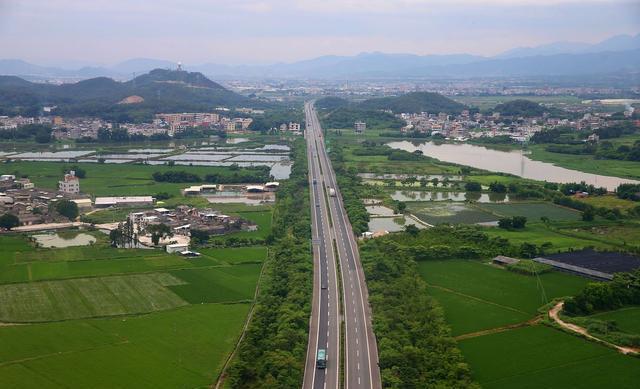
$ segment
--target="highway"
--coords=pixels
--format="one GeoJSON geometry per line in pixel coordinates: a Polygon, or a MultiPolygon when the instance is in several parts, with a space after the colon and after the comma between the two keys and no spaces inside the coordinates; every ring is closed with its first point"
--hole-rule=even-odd
{"type": "Polygon", "coordinates": [[[381,388],[376,341],[371,324],[371,316],[365,279],[361,265],[356,240],[343,205],[335,174],[325,148],[321,127],[312,102],[307,102],[305,106],[306,124],[305,136],[307,141],[312,214],[312,231],[314,262],[314,282],[312,312],[310,323],[308,350],[304,376],[303,389],[320,388],[338,388],[341,377],[346,389],[367,388],[381,388]],[[315,368],[317,349],[327,349],[327,369],[315,368]],[[329,196],[330,187],[335,190],[335,196],[329,196]],[[342,378],[340,373],[341,362],[344,365],[342,378]],[[340,341],[342,328],[344,341],[340,341]]]}

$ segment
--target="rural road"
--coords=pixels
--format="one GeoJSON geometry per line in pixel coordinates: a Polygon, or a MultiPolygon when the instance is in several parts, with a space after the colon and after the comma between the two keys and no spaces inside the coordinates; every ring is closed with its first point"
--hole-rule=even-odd
{"type": "Polygon", "coordinates": [[[620,346],[614,344],[603,340],[589,334],[586,329],[577,325],[563,321],[559,316],[559,314],[562,310],[564,305],[564,301],[559,301],[549,312],[549,316],[558,324],[562,327],[577,333],[595,341],[603,343],[615,348],[620,352],[624,354],[638,354],[640,350],[635,348],[620,346]]]}
{"type": "Polygon", "coordinates": [[[308,151],[311,195],[314,266],[314,282],[312,316],[310,322],[309,341],[303,388],[339,388],[341,362],[344,362],[344,388],[381,388],[376,339],[371,326],[371,313],[368,301],[368,292],[359,256],[358,247],[344,207],[334,171],[324,145],[321,126],[312,103],[306,102],[305,107],[307,130],[305,134],[308,151]],[[327,350],[327,369],[318,369],[315,365],[317,350],[322,348],[327,350]],[[340,350],[341,328],[344,332],[342,345],[345,350],[340,350]],[[330,195],[330,189],[335,190],[335,195],[330,195]]]}

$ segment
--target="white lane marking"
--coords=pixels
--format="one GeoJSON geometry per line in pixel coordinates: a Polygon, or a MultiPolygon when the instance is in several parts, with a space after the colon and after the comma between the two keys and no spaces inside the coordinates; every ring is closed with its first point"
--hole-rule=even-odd
{"type": "Polygon", "coordinates": [[[358,361],[357,366],[357,370],[360,370],[360,364],[358,361]]]}
{"type": "Polygon", "coordinates": [[[360,349],[357,349],[356,352],[357,357],[359,357],[359,353],[360,355],[359,350],[360,349]]]}

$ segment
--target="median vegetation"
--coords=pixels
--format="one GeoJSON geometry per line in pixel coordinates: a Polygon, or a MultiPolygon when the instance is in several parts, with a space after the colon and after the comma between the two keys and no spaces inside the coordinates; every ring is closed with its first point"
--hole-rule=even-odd
{"type": "Polygon", "coordinates": [[[281,185],[278,192],[274,215],[272,236],[268,238],[273,244],[263,272],[259,295],[256,302],[254,313],[238,353],[229,370],[228,382],[232,388],[299,388],[302,382],[308,337],[308,320],[311,308],[313,269],[309,245],[310,233],[310,217],[306,158],[303,140],[298,140],[294,148],[294,164],[290,178],[281,185]]]}

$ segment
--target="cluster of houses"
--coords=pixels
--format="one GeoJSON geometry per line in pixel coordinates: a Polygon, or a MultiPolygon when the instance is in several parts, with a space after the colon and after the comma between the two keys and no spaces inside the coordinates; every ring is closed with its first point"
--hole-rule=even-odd
{"type": "Polygon", "coordinates": [[[416,132],[431,135],[439,134],[444,137],[463,141],[470,138],[483,137],[508,136],[517,141],[526,141],[537,132],[550,128],[561,127],[569,127],[578,130],[595,130],[612,123],[606,119],[611,114],[599,113],[585,113],[582,118],[574,120],[554,118],[547,115],[531,118],[519,117],[507,118],[503,117],[497,112],[487,115],[480,113],[470,114],[469,110],[463,110],[460,115],[418,113],[414,114],[404,113],[395,115],[407,123],[400,131],[407,133],[416,132]]]}
{"type": "Polygon", "coordinates": [[[52,204],[63,199],[68,199],[77,203],[80,208],[91,204],[91,199],[78,193],[71,193],[59,191],[48,191],[35,188],[34,184],[27,178],[17,178],[13,175],[2,175],[0,178],[0,214],[10,213],[18,217],[22,225],[30,225],[54,223],[67,221],[65,218],[52,211],[52,204]]]}
{"type": "Polygon", "coordinates": [[[147,211],[130,213],[128,217],[135,227],[136,230],[142,231],[146,231],[149,226],[163,224],[167,226],[171,229],[173,235],[189,236],[192,230],[197,230],[202,231],[210,235],[220,235],[236,231],[249,231],[254,230],[258,227],[249,221],[238,217],[226,215],[213,209],[200,209],[182,205],[174,209],[158,208],[147,211]]]}

